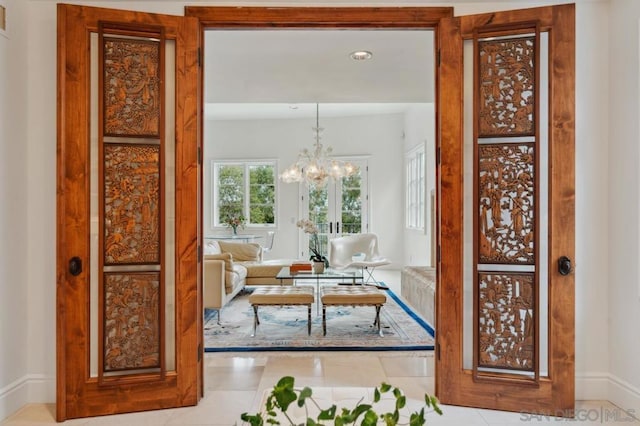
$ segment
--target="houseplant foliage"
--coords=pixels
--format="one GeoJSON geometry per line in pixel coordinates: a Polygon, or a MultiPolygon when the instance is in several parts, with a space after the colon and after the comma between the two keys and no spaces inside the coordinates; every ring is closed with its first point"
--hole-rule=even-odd
{"type": "MultiPolygon", "coordinates": [[[[400,425],[400,414],[406,403],[406,398],[400,389],[384,383],[374,389],[374,397],[372,403],[365,403],[361,400],[352,408],[339,408],[334,404],[325,409],[321,408],[313,398],[312,391],[308,386],[298,390],[294,386],[294,377],[286,376],[280,379],[268,395],[263,412],[252,415],[245,412],[241,415],[241,419],[252,426],[275,425],[282,425],[278,419],[278,413],[282,413],[287,420],[286,425],[295,426],[294,422],[288,414],[289,407],[294,403],[299,407],[304,408],[307,414],[305,426],[327,425],[332,424],[338,426],[356,424],[367,426],[382,424],[389,426],[400,425]],[[395,398],[395,406],[393,411],[379,414],[375,410],[384,393],[391,393],[395,398]],[[310,403],[320,411],[315,419],[310,417],[308,407],[310,403]]],[[[441,415],[442,413],[436,397],[424,394],[424,406],[417,412],[410,413],[408,426],[426,425],[426,417],[425,408],[441,415]]]]}
{"type": "Polygon", "coordinates": [[[313,222],[308,219],[300,220],[296,223],[297,227],[301,228],[304,232],[310,235],[309,240],[310,260],[314,262],[321,262],[328,266],[328,259],[321,253],[320,244],[318,236],[319,229],[313,222]]]}

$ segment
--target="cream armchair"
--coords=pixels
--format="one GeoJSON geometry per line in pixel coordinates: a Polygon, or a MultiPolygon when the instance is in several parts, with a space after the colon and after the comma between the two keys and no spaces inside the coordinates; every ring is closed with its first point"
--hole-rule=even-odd
{"type": "Polygon", "coordinates": [[[260,245],[252,243],[234,243],[212,242],[207,244],[204,257],[203,280],[203,299],[204,307],[218,311],[218,322],[220,322],[220,311],[232,298],[244,288],[248,272],[246,266],[241,262],[262,262],[262,249],[260,245]]]}
{"type": "Polygon", "coordinates": [[[247,285],[275,285],[292,284],[292,280],[280,280],[275,278],[280,268],[291,265],[291,260],[279,260],[263,261],[263,248],[257,243],[236,243],[212,240],[205,245],[205,252],[203,264],[203,282],[204,292],[203,299],[204,307],[218,311],[218,322],[220,322],[220,310],[247,285]]]}
{"type": "Polygon", "coordinates": [[[377,235],[372,233],[365,233],[361,234],[355,234],[341,237],[330,240],[329,245],[329,263],[332,268],[343,269],[350,267],[357,267],[362,268],[364,283],[378,283],[373,276],[374,268],[390,264],[389,260],[381,256],[378,251],[378,242],[377,235]]]}

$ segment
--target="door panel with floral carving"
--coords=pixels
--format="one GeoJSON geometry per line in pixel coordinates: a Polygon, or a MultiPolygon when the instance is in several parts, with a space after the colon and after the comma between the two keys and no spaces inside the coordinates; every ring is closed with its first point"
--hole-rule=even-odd
{"type": "Polygon", "coordinates": [[[574,405],[574,276],[561,274],[554,267],[562,256],[574,257],[574,72],[575,51],[574,5],[566,5],[465,16],[442,20],[440,44],[440,92],[442,96],[440,119],[440,254],[437,317],[436,392],[443,403],[506,410],[572,416],[574,405]]]}
{"type": "Polygon", "coordinates": [[[58,94],[58,283],[57,420],[190,405],[196,404],[201,394],[201,311],[198,295],[198,200],[197,23],[196,19],[78,6],[58,5],[58,94]]]}

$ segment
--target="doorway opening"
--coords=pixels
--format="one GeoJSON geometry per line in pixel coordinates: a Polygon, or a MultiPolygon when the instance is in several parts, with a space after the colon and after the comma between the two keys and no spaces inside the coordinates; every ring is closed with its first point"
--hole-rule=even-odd
{"type": "MultiPolygon", "coordinates": [[[[203,103],[203,227],[204,253],[218,253],[217,241],[238,240],[264,245],[272,232],[275,240],[262,260],[283,265],[310,258],[309,235],[296,226],[300,220],[310,219],[317,227],[320,251],[329,258],[329,240],[351,234],[374,233],[378,239],[380,252],[391,264],[375,272],[397,296],[413,298],[404,302],[430,325],[434,327],[436,210],[435,203],[436,165],[435,74],[435,31],[431,29],[346,30],[322,29],[228,30],[223,28],[204,31],[203,103]],[[331,157],[356,164],[358,171],[353,177],[325,181],[321,184],[286,183],[277,177],[306,149],[312,150],[318,127],[323,148],[332,147],[331,157]],[[416,291],[408,291],[401,285],[403,269],[426,270],[424,285],[432,288],[429,296],[418,299],[416,291]],[[230,217],[242,217],[243,225],[238,235],[229,226],[230,217]],[[353,52],[366,51],[372,56],[367,60],[353,59],[353,52]]],[[[275,283],[246,280],[245,288],[275,283]]],[[[203,278],[207,309],[207,286],[215,285],[203,278]]],[[[422,274],[412,274],[411,285],[416,285],[415,277],[422,274]]]]}

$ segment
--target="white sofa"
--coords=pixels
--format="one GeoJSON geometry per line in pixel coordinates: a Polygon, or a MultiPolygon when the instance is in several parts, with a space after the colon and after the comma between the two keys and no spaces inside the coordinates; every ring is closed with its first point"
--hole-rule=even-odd
{"type": "Polygon", "coordinates": [[[284,260],[262,261],[262,247],[255,243],[236,243],[220,241],[209,241],[205,246],[203,274],[203,283],[204,291],[203,300],[205,308],[220,310],[247,285],[273,285],[290,284],[290,281],[281,282],[275,278],[280,269],[291,264],[291,260],[284,260]]]}

